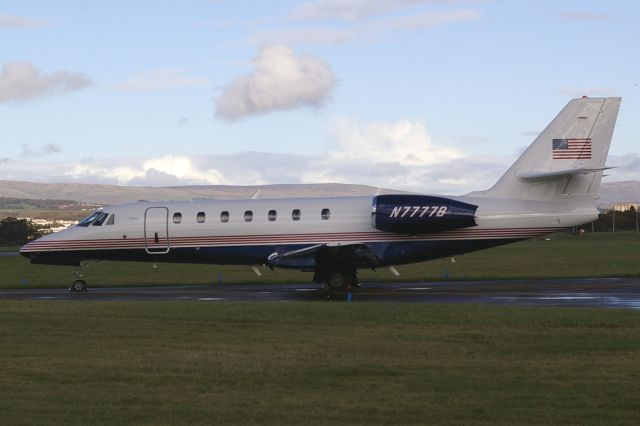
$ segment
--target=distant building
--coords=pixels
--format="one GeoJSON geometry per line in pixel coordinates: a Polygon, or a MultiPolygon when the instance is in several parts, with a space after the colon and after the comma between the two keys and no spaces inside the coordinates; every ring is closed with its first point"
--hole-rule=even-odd
{"type": "Polygon", "coordinates": [[[619,203],[614,205],[613,208],[615,211],[622,212],[626,211],[631,210],[631,206],[632,207],[637,211],[640,205],[640,203],[634,203],[629,202],[625,203],[619,203]]]}
{"type": "Polygon", "coordinates": [[[27,217],[18,219],[24,219],[30,221],[39,226],[44,227],[43,231],[46,233],[48,229],[53,233],[66,229],[71,226],[76,224],[79,221],[57,220],[33,219],[27,217]]]}

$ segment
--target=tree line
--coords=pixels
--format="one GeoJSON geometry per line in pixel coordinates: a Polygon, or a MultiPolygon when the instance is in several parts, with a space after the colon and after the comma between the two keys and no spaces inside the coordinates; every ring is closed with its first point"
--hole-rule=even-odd
{"type": "Polygon", "coordinates": [[[21,246],[34,239],[38,238],[44,234],[43,228],[29,220],[25,219],[19,219],[12,217],[8,217],[0,220],[0,246],[21,246]]]}
{"type": "Polygon", "coordinates": [[[629,210],[621,212],[611,210],[605,213],[600,213],[598,220],[593,223],[593,228],[591,225],[587,224],[582,227],[586,230],[592,230],[596,232],[610,232],[614,231],[614,224],[615,226],[615,231],[637,231],[637,223],[636,221],[640,219],[636,214],[636,209],[632,206],[629,210]]]}

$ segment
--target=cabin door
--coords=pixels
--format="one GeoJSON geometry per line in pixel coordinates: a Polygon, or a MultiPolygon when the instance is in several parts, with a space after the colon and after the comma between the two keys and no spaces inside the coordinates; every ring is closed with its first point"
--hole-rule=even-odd
{"type": "Polygon", "coordinates": [[[168,227],[168,209],[164,207],[151,207],[145,210],[145,221],[144,225],[145,241],[145,250],[150,254],[166,254],[169,250],[168,227]]]}

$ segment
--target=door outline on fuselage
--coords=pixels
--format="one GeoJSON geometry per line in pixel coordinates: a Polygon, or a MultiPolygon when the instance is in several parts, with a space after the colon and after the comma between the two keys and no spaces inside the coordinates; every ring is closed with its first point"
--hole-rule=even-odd
{"type": "Polygon", "coordinates": [[[165,207],[150,207],[145,210],[144,223],[145,251],[149,254],[165,254],[169,252],[169,243],[168,222],[169,210],[165,207]],[[156,224],[153,220],[149,221],[149,217],[154,218],[154,214],[158,214],[159,219],[156,224]]]}

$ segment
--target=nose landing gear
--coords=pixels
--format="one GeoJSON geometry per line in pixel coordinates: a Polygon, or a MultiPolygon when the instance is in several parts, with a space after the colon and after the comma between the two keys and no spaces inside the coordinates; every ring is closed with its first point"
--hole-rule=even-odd
{"type": "Polygon", "coordinates": [[[83,272],[81,271],[81,267],[76,267],[73,273],[76,279],[74,281],[71,286],[68,290],[70,292],[87,292],[88,290],[86,281],[81,279],[83,276],[83,272]]]}

